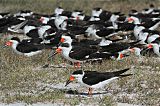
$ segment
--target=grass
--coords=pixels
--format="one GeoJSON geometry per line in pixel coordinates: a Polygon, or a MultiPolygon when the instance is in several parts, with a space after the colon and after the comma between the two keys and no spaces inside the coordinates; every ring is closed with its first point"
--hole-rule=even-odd
{"type": "Polygon", "coordinates": [[[71,10],[78,9],[84,10],[85,13],[90,14],[91,9],[95,7],[101,7],[101,8],[113,11],[121,11],[124,13],[128,12],[128,9],[133,9],[142,10],[144,6],[145,7],[149,7],[147,6],[151,3],[155,5],[155,6],[159,6],[160,2],[157,0],[140,0],[142,1],[137,0],[131,1],[133,0],[111,0],[113,1],[105,0],[1,0],[0,3],[0,10],[3,11],[7,11],[16,12],[20,10],[27,10],[27,9],[31,10],[35,12],[46,13],[50,14],[54,12],[54,8],[58,6],[60,6],[67,10],[71,10]]]}
{"type": "MultiPolygon", "coordinates": [[[[133,76],[122,79],[117,80],[110,84],[105,88],[109,94],[105,96],[99,96],[92,98],[85,97],[81,97],[74,95],[70,96],[66,96],[66,91],[61,89],[55,89],[51,87],[47,86],[38,85],[38,83],[42,83],[46,84],[53,85],[61,83],[65,83],[70,73],[75,69],[69,68],[70,71],[64,68],[53,68],[36,70],[36,68],[45,64],[46,64],[46,59],[50,51],[44,51],[43,53],[33,57],[29,57],[29,58],[15,54],[12,49],[7,47],[2,47],[7,39],[2,37],[0,40],[0,96],[0,102],[4,103],[23,102],[30,104],[40,102],[44,102],[59,103],[62,105],[76,105],[80,104],[93,105],[102,105],[113,106],[117,104],[117,102],[122,102],[132,104],[137,104],[151,106],[158,106],[160,102],[160,80],[159,82],[160,74],[159,70],[160,68],[160,63],[159,58],[152,58],[148,57],[138,58],[133,55],[124,59],[120,61],[110,60],[103,61],[102,65],[96,64],[93,65],[89,64],[84,64],[84,70],[114,71],[125,68],[132,67],[128,73],[133,73],[133,76]]],[[[59,5],[68,10],[81,9],[85,10],[85,14],[90,14],[91,9],[94,7],[101,7],[104,9],[114,11],[121,11],[127,14],[129,10],[133,8],[140,10],[143,8],[148,7],[149,3],[152,3],[159,7],[160,2],[155,0],[154,1],[146,0],[138,1],[124,0],[116,1],[118,0],[110,1],[103,1],[94,0],[90,4],[91,0],[71,0],[67,1],[63,0],[17,0],[0,0],[0,11],[7,11],[16,12],[22,9],[29,9],[35,12],[42,13],[51,14],[56,6],[59,5]]],[[[58,55],[53,58],[50,64],[57,64],[62,62],[64,60],[58,55]]],[[[81,90],[87,92],[86,88],[81,90]]]]}

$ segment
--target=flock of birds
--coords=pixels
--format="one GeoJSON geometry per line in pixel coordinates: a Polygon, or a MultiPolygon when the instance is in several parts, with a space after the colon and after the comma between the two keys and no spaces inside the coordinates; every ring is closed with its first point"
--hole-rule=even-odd
{"type": "MultiPolygon", "coordinates": [[[[104,60],[109,59],[114,59],[119,60],[128,56],[131,54],[135,54],[137,56],[160,56],[159,48],[160,40],[160,31],[156,30],[159,26],[160,22],[160,9],[156,8],[151,3],[150,7],[139,12],[135,10],[131,10],[128,15],[126,15],[120,12],[113,12],[101,9],[102,8],[94,8],[92,11],[90,16],[84,14],[81,10],[67,11],[60,7],[55,8],[54,14],[48,15],[41,14],[33,12],[29,10],[19,12],[14,14],[6,13],[0,13],[0,33],[21,33],[28,38],[23,39],[13,36],[7,43],[6,41],[6,46],[11,46],[16,53],[29,57],[37,54],[42,52],[42,50],[47,49],[54,50],[53,55],[60,53],[62,57],[71,62],[76,66],[74,67],[79,67],[80,63],[91,62],[95,62],[104,60]]],[[[72,81],[76,79],[83,85],[90,88],[88,93],[91,95],[93,88],[100,88],[105,86],[106,84],[115,79],[132,75],[133,74],[122,74],[130,69],[125,69],[120,71],[112,72],[106,72],[102,73],[95,71],[88,71],[78,70],[73,72],[66,84],[67,85],[72,81]]]]}

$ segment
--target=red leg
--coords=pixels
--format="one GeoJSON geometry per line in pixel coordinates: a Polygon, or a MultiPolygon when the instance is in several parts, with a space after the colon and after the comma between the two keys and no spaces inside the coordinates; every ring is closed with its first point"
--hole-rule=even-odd
{"type": "Polygon", "coordinates": [[[77,68],[80,68],[81,66],[80,62],[77,62],[77,68]]]}
{"type": "Polygon", "coordinates": [[[74,68],[80,68],[81,65],[80,62],[76,62],[75,64],[74,62],[74,68]]]}
{"type": "Polygon", "coordinates": [[[91,88],[89,88],[88,95],[91,96],[92,96],[92,93],[93,89],[91,88]]]}

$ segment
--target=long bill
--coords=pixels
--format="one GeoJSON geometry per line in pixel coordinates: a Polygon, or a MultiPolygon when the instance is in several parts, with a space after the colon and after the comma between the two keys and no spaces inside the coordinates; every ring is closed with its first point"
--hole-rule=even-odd
{"type": "Polygon", "coordinates": [[[65,85],[66,86],[70,83],[75,80],[75,77],[71,76],[70,75],[69,81],[68,79],[65,85]]]}

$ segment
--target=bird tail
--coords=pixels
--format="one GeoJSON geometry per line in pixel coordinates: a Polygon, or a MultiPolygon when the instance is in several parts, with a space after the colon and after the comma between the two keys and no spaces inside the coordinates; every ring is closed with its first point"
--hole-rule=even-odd
{"type": "MultiPolygon", "coordinates": [[[[122,75],[121,74],[129,70],[131,68],[127,68],[122,70],[114,72],[113,71],[114,76],[124,76],[122,75]]],[[[130,74],[125,74],[128,75],[130,74]]]]}
{"type": "Polygon", "coordinates": [[[134,74],[126,74],[124,75],[119,75],[121,78],[124,77],[130,76],[134,74]]]}

